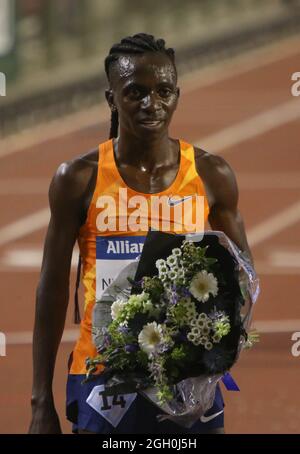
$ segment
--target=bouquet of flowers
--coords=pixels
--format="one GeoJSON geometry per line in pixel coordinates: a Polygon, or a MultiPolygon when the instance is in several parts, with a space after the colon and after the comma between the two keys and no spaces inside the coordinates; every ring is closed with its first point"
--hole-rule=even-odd
{"type": "Polygon", "coordinates": [[[192,416],[192,420],[201,415],[212,405],[216,383],[234,364],[242,347],[247,345],[252,306],[258,294],[258,282],[254,272],[233,243],[221,232],[208,232],[204,235],[177,235],[150,231],[147,236],[141,257],[123,270],[95,307],[94,313],[93,334],[98,353],[98,357],[87,360],[88,377],[94,372],[99,364],[103,366],[103,374],[107,377],[106,392],[110,394],[139,390],[172,417],[192,416]]]}

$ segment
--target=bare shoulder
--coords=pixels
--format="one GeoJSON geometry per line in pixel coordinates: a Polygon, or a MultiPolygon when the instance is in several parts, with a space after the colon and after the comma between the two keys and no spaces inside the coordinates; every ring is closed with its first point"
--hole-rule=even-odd
{"type": "Polygon", "coordinates": [[[50,185],[49,194],[53,195],[57,194],[69,199],[77,199],[83,196],[86,192],[91,184],[97,173],[98,161],[98,149],[94,149],[72,160],[61,163],[55,173],[50,185]]]}
{"type": "Polygon", "coordinates": [[[220,201],[226,198],[228,203],[230,199],[234,205],[238,197],[238,189],[235,174],[231,167],[225,159],[220,156],[212,154],[194,146],[195,152],[195,162],[197,171],[205,186],[208,197],[212,204],[217,201],[220,201]]]}
{"type": "Polygon", "coordinates": [[[222,156],[215,155],[194,146],[195,152],[195,157],[196,167],[198,172],[201,177],[203,176],[212,178],[216,178],[221,177],[227,179],[235,178],[234,172],[226,160],[222,156]]]}

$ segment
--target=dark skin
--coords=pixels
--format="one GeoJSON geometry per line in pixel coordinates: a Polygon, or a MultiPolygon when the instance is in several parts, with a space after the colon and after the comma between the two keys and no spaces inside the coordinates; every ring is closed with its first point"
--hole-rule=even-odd
{"type": "MultiPolygon", "coordinates": [[[[52,390],[52,381],[57,351],[64,328],[69,297],[69,283],[72,253],[81,226],[85,221],[89,205],[95,188],[98,163],[98,148],[85,155],[63,164],[58,169],[52,180],[49,191],[49,201],[51,212],[51,217],[45,241],[42,268],[36,296],[36,311],[33,344],[33,363],[32,418],[29,433],[61,433],[60,423],[56,412],[52,390]]],[[[117,108],[119,113],[120,129],[118,147],[114,140],[116,161],[121,176],[129,186],[138,191],[148,193],[160,192],[170,186],[177,174],[179,162],[179,146],[178,141],[169,137],[168,128],[177,106],[180,92],[177,83],[176,71],[171,61],[165,54],[149,53],[142,56],[127,56],[114,65],[110,74],[110,86],[105,95],[111,108],[117,108]],[[157,118],[161,123],[154,123],[157,118]]],[[[223,231],[251,258],[241,215],[238,209],[238,189],[233,171],[223,158],[212,155],[195,147],[196,167],[204,183],[210,209],[209,222],[212,229],[223,231]]],[[[213,433],[222,433],[222,429],[218,429],[213,433]]]]}

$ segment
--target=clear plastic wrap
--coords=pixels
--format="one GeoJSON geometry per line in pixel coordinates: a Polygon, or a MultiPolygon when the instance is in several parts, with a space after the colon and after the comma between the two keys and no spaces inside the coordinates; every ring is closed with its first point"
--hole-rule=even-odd
{"type": "MultiPolygon", "coordinates": [[[[204,374],[183,379],[174,385],[173,390],[174,398],[163,404],[158,401],[155,388],[149,385],[145,390],[141,384],[142,378],[135,381],[128,378],[128,382],[125,377],[109,377],[106,384],[108,393],[113,393],[115,384],[129,386],[131,381],[134,385],[136,390],[150,400],[162,410],[161,420],[170,419],[185,427],[189,427],[213,405],[217,382],[222,378],[223,372],[214,374],[204,374]]],[[[234,363],[237,359],[246,341],[251,322],[253,307],[259,294],[259,281],[249,259],[223,232],[215,231],[206,231],[208,232],[184,235],[169,235],[172,244],[172,238],[180,238],[182,242],[185,239],[200,244],[204,236],[207,240],[211,236],[218,239],[219,244],[229,252],[233,260],[243,301],[240,307],[240,318],[245,333],[239,337],[234,363]]],[[[93,314],[93,340],[97,348],[102,345],[107,326],[111,322],[110,307],[115,300],[121,298],[126,299],[130,296],[131,288],[127,277],[132,279],[136,277],[142,255],[125,267],[103,294],[101,300],[96,302],[93,314]]],[[[148,260],[145,255],[144,260],[148,260]]]]}

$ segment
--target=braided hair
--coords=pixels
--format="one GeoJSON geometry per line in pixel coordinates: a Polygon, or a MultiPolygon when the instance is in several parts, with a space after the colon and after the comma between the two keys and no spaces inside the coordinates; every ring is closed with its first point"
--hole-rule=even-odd
{"type": "MultiPolygon", "coordinates": [[[[117,43],[112,46],[108,55],[105,60],[105,71],[109,82],[110,76],[110,69],[112,64],[117,61],[121,55],[140,55],[149,52],[158,52],[163,53],[169,57],[173,64],[176,72],[175,59],[175,52],[173,48],[166,48],[164,39],[155,39],[153,35],[143,33],[139,33],[134,35],[123,38],[120,43],[117,43]]],[[[117,109],[111,111],[111,124],[109,138],[113,138],[118,136],[119,118],[117,109]]]]}

